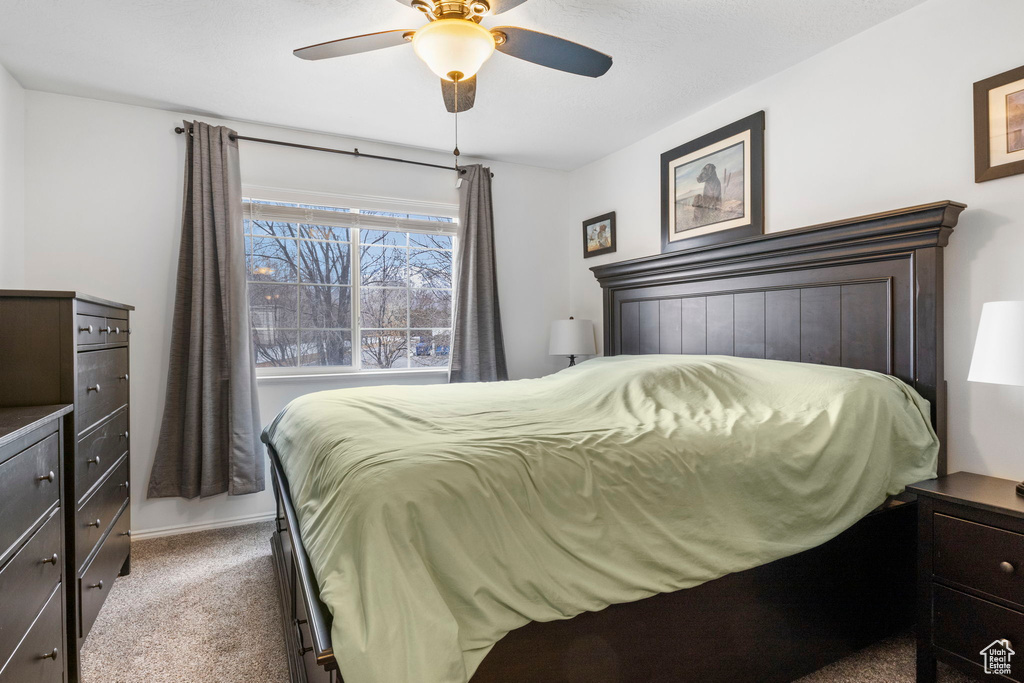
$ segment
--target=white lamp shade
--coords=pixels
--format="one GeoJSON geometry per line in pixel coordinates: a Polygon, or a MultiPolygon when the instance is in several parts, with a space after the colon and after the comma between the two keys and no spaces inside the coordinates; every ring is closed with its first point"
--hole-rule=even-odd
{"type": "Polygon", "coordinates": [[[451,74],[458,73],[460,79],[465,80],[474,76],[495,50],[495,38],[489,31],[473,21],[462,19],[442,19],[430,23],[415,32],[412,42],[414,50],[418,57],[425,62],[430,69],[441,78],[450,81],[454,80],[451,74]]]}
{"type": "Polygon", "coordinates": [[[984,303],[968,379],[969,381],[1019,386],[1024,386],[1024,301],[1005,301],[984,303]]]}
{"type": "Polygon", "coordinates": [[[596,355],[596,347],[593,324],[591,320],[568,319],[552,321],[549,348],[549,355],[596,355]]]}

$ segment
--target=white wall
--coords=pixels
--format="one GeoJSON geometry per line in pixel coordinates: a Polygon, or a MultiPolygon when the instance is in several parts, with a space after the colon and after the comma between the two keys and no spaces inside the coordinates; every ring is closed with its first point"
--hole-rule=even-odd
{"type": "MultiPolygon", "coordinates": [[[[148,499],[144,498],[163,407],[181,216],[184,139],[172,132],[185,116],[164,111],[30,91],[27,100],[25,286],[32,288],[73,289],[133,304],[132,403],[133,530],[137,533],[186,525],[199,526],[265,514],[273,510],[271,491],[240,497],[219,496],[204,500],[148,499]]],[[[562,248],[551,248],[565,222],[565,173],[491,162],[495,175],[493,188],[502,315],[510,372],[515,377],[539,376],[560,366],[545,353],[549,320],[567,315],[568,275],[560,265],[562,248]]],[[[244,185],[457,204],[453,172],[242,142],[240,154],[244,185]]],[[[418,150],[242,123],[226,123],[245,135],[273,138],[447,164],[452,157],[418,150]]],[[[341,380],[317,379],[298,382],[270,378],[260,382],[263,419],[267,421],[292,398],[305,392],[342,386],[341,380]]],[[[405,382],[438,381],[438,376],[401,379],[405,382]]]]}
{"type": "Polygon", "coordinates": [[[24,216],[25,186],[24,182],[25,144],[25,92],[17,81],[0,64],[0,287],[20,287],[24,279],[24,216]]]}
{"type": "Polygon", "coordinates": [[[567,229],[577,235],[580,220],[612,210],[617,211],[618,253],[583,261],[575,244],[567,253],[573,263],[570,281],[572,314],[600,321],[601,293],[588,266],[660,252],[660,153],[763,108],[766,112],[766,227],[775,231],[945,199],[968,203],[946,253],[946,372],[949,388],[949,471],[962,469],[1015,479],[1024,479],[1024,389],[966,383],[974,335],[983,301],[1024,298],[1024,174],[977,185],[973,181],[972,83],[1024,64],[1021,38],[1011,27],[1024,25],[1024,5],[1017,0],[931,0],[570,175],[571,214],[567,229]]]}

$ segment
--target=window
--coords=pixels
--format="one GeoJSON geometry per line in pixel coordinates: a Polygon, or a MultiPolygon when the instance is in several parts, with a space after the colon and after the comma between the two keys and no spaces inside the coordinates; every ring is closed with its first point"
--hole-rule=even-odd
{"type": "Polygon", "coordinates": [[[448,368],[452,321],[452,274],[455,225],[453,218],[249,199],[245,199],[244,216],[250,311],[257,367],[261,374],[292,374],[302,372],[448,368]]]}

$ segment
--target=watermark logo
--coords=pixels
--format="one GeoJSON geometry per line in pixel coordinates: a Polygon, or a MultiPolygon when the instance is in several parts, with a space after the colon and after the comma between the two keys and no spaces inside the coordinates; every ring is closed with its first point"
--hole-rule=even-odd
{"type": "Polygon", "coordinates": [[[1011,657],[1016,653],[1011,649],[1011,645],[1009,641],[1005,639],[1000,639],[993,642],[980,651],[983,658],[985,674],[1011,675],[1011,657]]]}

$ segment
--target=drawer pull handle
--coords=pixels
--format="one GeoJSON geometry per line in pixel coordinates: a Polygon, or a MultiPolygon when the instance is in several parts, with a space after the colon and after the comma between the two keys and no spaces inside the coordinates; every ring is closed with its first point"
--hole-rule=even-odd
{"type": "Polygon", "coordinates": [[[100,463],[100,458],[101,457],[97,456],[95,457],[87,460],[87,464],[92,464],[99,465],[100,463]]]}
{"type": "Polygon", "coordinates": [[[93,521],[86,524],[87,527],[90,527],[95,526],[97,529],[100,528],[101,522],[102,521],[98,518],[93,521]]]}
{"type": "Polygon", "coordinates": [[[91,391],[95,391],[95,392],[99,393],[101,389],[101,384],[97,384],[93,386],[87,386],[87,393],[91,391]]]}
{"type": "Polygon", "coordinates": [[[114,330],[114,334],[118,334],[118,336],[121,332],[121,330],[119,327],[115,327],[114,330]]]}
{"type": "Polygon", "coordinates": [[[126,431],[119,435],[119,438],[127,440],[129,436],[129,433],[127,429],[126,431]]]}
{"type": "Polygon", "coordinates": [[[55,476],[53,471],[51,471],[46,474],[38,477],[37,478],[38,481],[47,481],[53,483],[55,476]]]}
{"type": "Polygon", "coordinates": [[[103,581],[101,580],[94,584],[90,585],[89,588],[96,588],[102,590],[104,585],[103,581]]]}
{"type": "Polygon", "coordinates": [[[59,651],[57,648],[53,648],[51,652],[40,655],[38,659],[52,659],[56,661],[59,651]]]}
{"type": "Polygon", "coordinates": [[[128,531],[122,532],[118,535],[120,536],[129,537],[131,536],[131,530],[126,530],[128,531]]]}
{"type": "Polygon", "coordinates": [[[53,553],[50,557],[41,559],[41,563],[46,564],[48,563],[56,566],[58,559],[59,559],[57,554],[53,553]]]}
{"type": "Polygon", "coordinates": [[[104,327],[106,328],[100,328],[100,331],[109,334],[112,332],[112,328],[109,326],[104,327]]]}
{"type": "Polygon", "coordinates": [[[129,377],[129,375],[130,374],[126,373],[122,376],[119,376],[118,379],[122,381],[128,381],[129,377]]]}
{"type": "Polygon", "coordinates": [[[92,325],[90,325],[83,327],[79,327],[79,332],[86,332],[90,334],[92,334],[94,329],[92,325]]]}
{"type": "Polygon", "coordinates": [[[1004,561],[999,564],[1000,570],[1004,573],[1009,574],[1013,574],[1015,570],[1014,565],[1008,562],[1004,561]]]}

